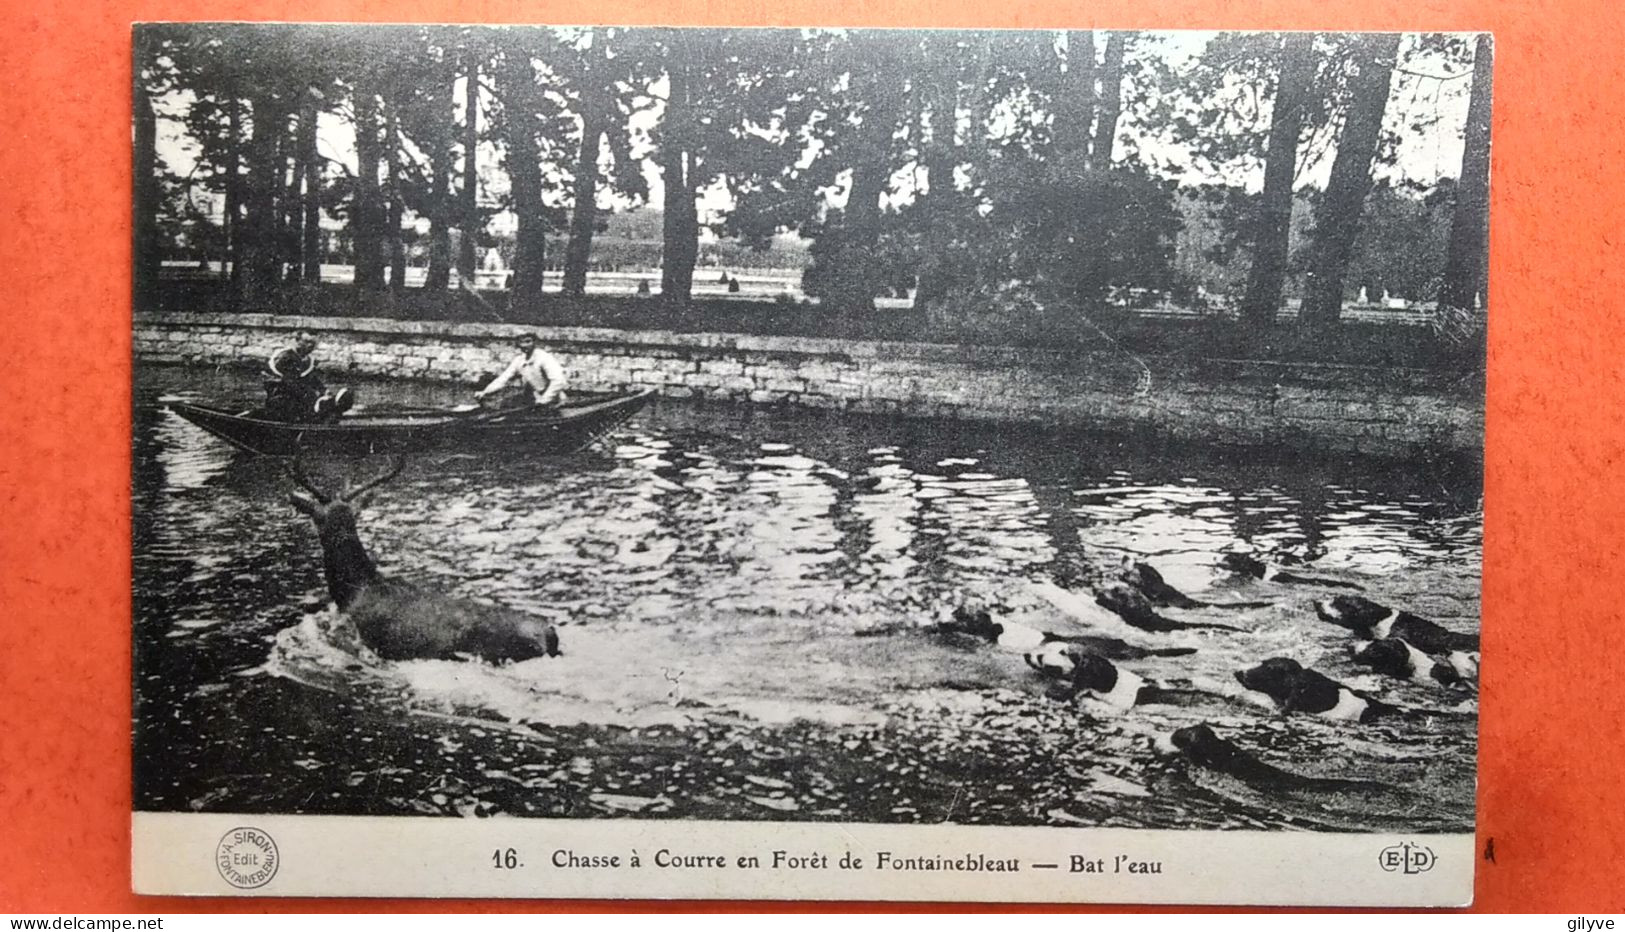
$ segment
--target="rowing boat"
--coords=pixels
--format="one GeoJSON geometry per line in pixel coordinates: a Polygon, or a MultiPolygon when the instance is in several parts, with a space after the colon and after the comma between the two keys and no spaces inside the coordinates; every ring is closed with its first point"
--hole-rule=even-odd
{"type": "Polygon", "coordinates": [[[267,419],[252,411],[236,413],[210,406],[174,401],[167,405],[176,415],[234,446],[253,453],[279,456],[307,452],[348,453],[352,454],[484,451],[498,450],[542,454],[565,454],[580,451],[624,423],[646,403],[653,392],[648,391],[576,400],[558,408],[505,410],[501,411],[426,409],[351,413],[331,423],[292,423],[267,419]]]}

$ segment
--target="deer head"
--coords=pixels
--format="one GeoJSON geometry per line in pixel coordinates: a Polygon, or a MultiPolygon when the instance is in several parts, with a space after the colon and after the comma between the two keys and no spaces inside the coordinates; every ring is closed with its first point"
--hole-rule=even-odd
{"type": "Polygon", "coordinates": [[[324,491],[304,472],[301,456],[296,456],[291,466],[292,478],[307,491],[290,491],[288,500],[295,508],[309,517],[317,527],[324,554],[324,570],[331,597],[340,609],[346,609],[365,588],[381,577],[357,535],[355,509],[364,503],[369,492],[393,478],[405,468],[405,458],[392,457],[391,467],[378,476],[358,484],[348,484],[336,495],[324,491]]]}

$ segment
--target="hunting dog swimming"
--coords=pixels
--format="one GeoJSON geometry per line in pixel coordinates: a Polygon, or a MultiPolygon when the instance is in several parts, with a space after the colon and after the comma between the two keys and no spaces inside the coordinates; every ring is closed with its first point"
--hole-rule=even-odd
{"type": "Polygon", "coordinates": [[[1194,690],[1168,688],[1135,673],[1121,668],[1105,657],[1074,646],[1058,652],[1052,647],[1046,651],[1026,655],[1027,664],[1047,676],[1061,681],[1060,688],[1051,693],[1052,697],[1067,700],[1078,698],[1093,700],[1118,709],[1154,704],[1189,706],[1208,701],[1224,701],[1221,697],[1194,690]]]}
{"type": "Polygon", "coordinates": [[[1302,712],[1340,720],[1367,723],[1397,712],[1396,708],[1351,690],[1339,683],[1288,658],[1271,658],[1248,670],[1236,672],[1235,677],[1245,688],[1266,694],[1285,712],[1302,712]]]}
{"type": "Polygon", "coordinates": [[[1140,592],[1153,606],[1192,609],[1209,607],[1243,609],[1268,607],[1271,603],[1259,601],[1223,602],[1206,601],[1195,599],[1168,583],[1159,571],[1147,563],[1125,558],[1118,579],[1140,592]]]}
{"type": "Polygon", "coordinates": [[[1436,663],[1425,663],[1408,655],[1402,663],[1394,646],[1372,647],[1356,655],[1356,659],[1390,675],[1414,677],[1415,671],[1422,670],[1447,685],[1463,681],[1477,682],[1480,636],[1452,631],[1434,622],[1411,613],[1391,608],[1361,596],[1338,596],[1315,602],[1316,613],[1323,620],[1351,630],[1357,636],[1378,642],[1398,640],[1412,650],[1439,660],[1451,670],[1450,675],[1436,670],[1436,663]],[[1394,673],[1389,670],[1408,670],[1408,673],[1394,673]],[[1369,654],[1369,660],[1361,659],[1363,654],[1369,654]]]}
{"type": "Polygon", "coordinates": [[[1389,637],[1368,642],[1357,649],[1354,655],[1355,661],[1379,673],[1401,679],[1420,680],[1427,678],[1446,686],[1469,685],[1476,676],[1476,662],[1469,677],[1450,663],[1436,660],[1401,638],[1389,637]]]}
{"type": "Polygon", "coordinates": [[[404,458],[397,457],[386,473],[333,494],[322,490],[305,474],[300,458],[296,457],[291,468],[293,477],[306,491],[290,491],[289,502],[316,525],[323,552],[324,574],[332,601],[351,619],[364,645],[386,660],[439,659],[473,656],[492,662],[515,661],[560,654],[557,630],[544,620],[517,611],[452,596],[382,575],[357,534],[356,511],[370,492],[399,474],[405,466],[404,458]]]}
{"type": "Polygon", "coordinates": [[[1151,600],[1138,589],[1128,584],[1119,582],[1105,585],[1095,591],[1095,603],[1117,615],[1126,623],[1135,628],[1154,633],[1199,629],[1235,631],[1242,630],[1233,626],[1212,622],[1187,622],[1169,618],[1158,613],[1151,600]]]}
{"type": "Polygon", "coordinates": [[[1304,575],[1262,561],[1248,554],[1231,552],[1220,555],[1220,565],[1234,574],[1260,581],[1359,590],[1364,587],[1352,582],[1304,575]]]}
{"type": "Polygon", "coordinates": [[[1196,649],[1187,647],[1147,648],[1134,645],[1115,637],[1078,633],[1068,634],[1042,630],[1008,620],[996,620],[990,608],[972,605],[961,605],[954,608],[951,619],[928,628],[933,633],[966,635],[986,641],[1006,650],[1021,652],[1027,655],[1052,649],[1083,649],[1116,659],[1139,659],[1152,656],[1174,657],[1192,654],[1196,649]]]}
{"type": "Polygon", "coordinates": [[[1423,652],[1431,654],[1446,654],[1453,651],[1478,652],[1480,643],[1479,636],[1451,631],[1434,622],[1411,613],[1388,607],[1362,596],[1338,596],[1315,602],[1315,609],[1320,619],[1348,629],[1363,637],[1376,640],[1391,637],[1400,638],[1423,652]]]}
{"type": "Polygon", "coordinates": [[[1208,724],[1199,724],[1178,729],[1172,733],[1170,740],[1174,749],[1192,763],[1204,768],[1229,775],[1246,783],[1264,788],[1335,791],[1378,788],[1379,785],[1364,781],[1311,777],[1291,772],[1267,763],[1243,750],[1233,743],[1218,736],[1208,724]]]}
{"type": "Polygon", "coordinates": [[[1185,606],[1240,608],[1262,607],[1269,603],[1202,603],[1192,599],[1167,584],[1156,570],[1148,565],[1126,560],[1123,579],[1108,579],[1096,587],[1080,586],[1078,591],[1048,580],[1034,581],[1032,591],[1058,609],[1084,624],[1093,626],[1120,623],[1145,631],[1157,633],[1204,629],[1238,631],[1243,629],[1215,622],[1187,622],[1167,617],[1156,610],[1159,602],[1174,605],[1182,600],[1185,606]],[[1154,599],[1147,591],[1157,594],[1154,599]]]}

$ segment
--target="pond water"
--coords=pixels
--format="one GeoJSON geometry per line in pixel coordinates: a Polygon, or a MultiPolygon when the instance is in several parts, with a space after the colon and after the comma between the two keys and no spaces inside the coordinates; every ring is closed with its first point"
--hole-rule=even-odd
{"type": "MultiPolygon", "coordinates": [[[[1477,466],[1307,457],[1289,449],[1219,450],[1020,429],[660,401],[591,451],[567,457],[442,455],[415,458],[360,511],[359,533],[384,573],[545,616],[559,626],[564,655],[504,666],[461,660],[384,662],[368,653],[328,603],[315,527],[287,504],[287,463],[238,453],[161,408],[160,397],[251,403],[258,380],[226,371],[144,367],[137,375],[134,435],[135,804],[139,810],[295,813],[592,816],[1465,832],[1473,825],[1477,714],[1473,694],[1382,678],[1352,663],[1350,633],[1317,620],[1310,604],[1326,590],[1234,579],[1218,563],[1227,548],[1301,561],[1316,575],[1359,583],[1370,598],[1477,632],[1482,519],[1477,466]],[[1165,615],[1239,628],[1152,634],[1121,626],[1104,631],[1148,646],[1194,646],[1195,654],[1119,663],[1146,678],[1211,696],[1197,707],[1143,706],[1120,712],[1055,700],[1017,652],[922,630],[964,599],[999,603],[999,616],[1045,630],[1083,630],[1042,593],[1104,572],[1127,556],[1145,560],[1198,599],[1268,601],[1267,608],[1166,610],[1165,615]],[[1278,712],[1233,674],[1275,655],[1290,657],[1413,713],[1367,726],[1278,712]],[[1158,738],[1199,721],[1273,765],[1310,776],[1366,781],[1365,790],[1266,790],[1158,753],[1158,738]]],[[[447,388],[370,383],[364,396],[420,403],[462,401],[447,388]]],[[[332,486],[381,471],[381,461],[323,458],[308,468],[332,486]]]]}

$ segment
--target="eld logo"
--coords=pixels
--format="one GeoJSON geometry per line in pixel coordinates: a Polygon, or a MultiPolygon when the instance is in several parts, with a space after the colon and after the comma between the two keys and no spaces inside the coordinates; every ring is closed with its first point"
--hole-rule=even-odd
{"type": "Polygon", "coordinates": [[[1406,875],[1422,873],[1433,869],[1437,859],[1431,849],[1424,846],[1405,843],[1383,849],[1379,855],[1379,864],[1384,871],[1390,872],[1401,871],[1406,875]]]}

